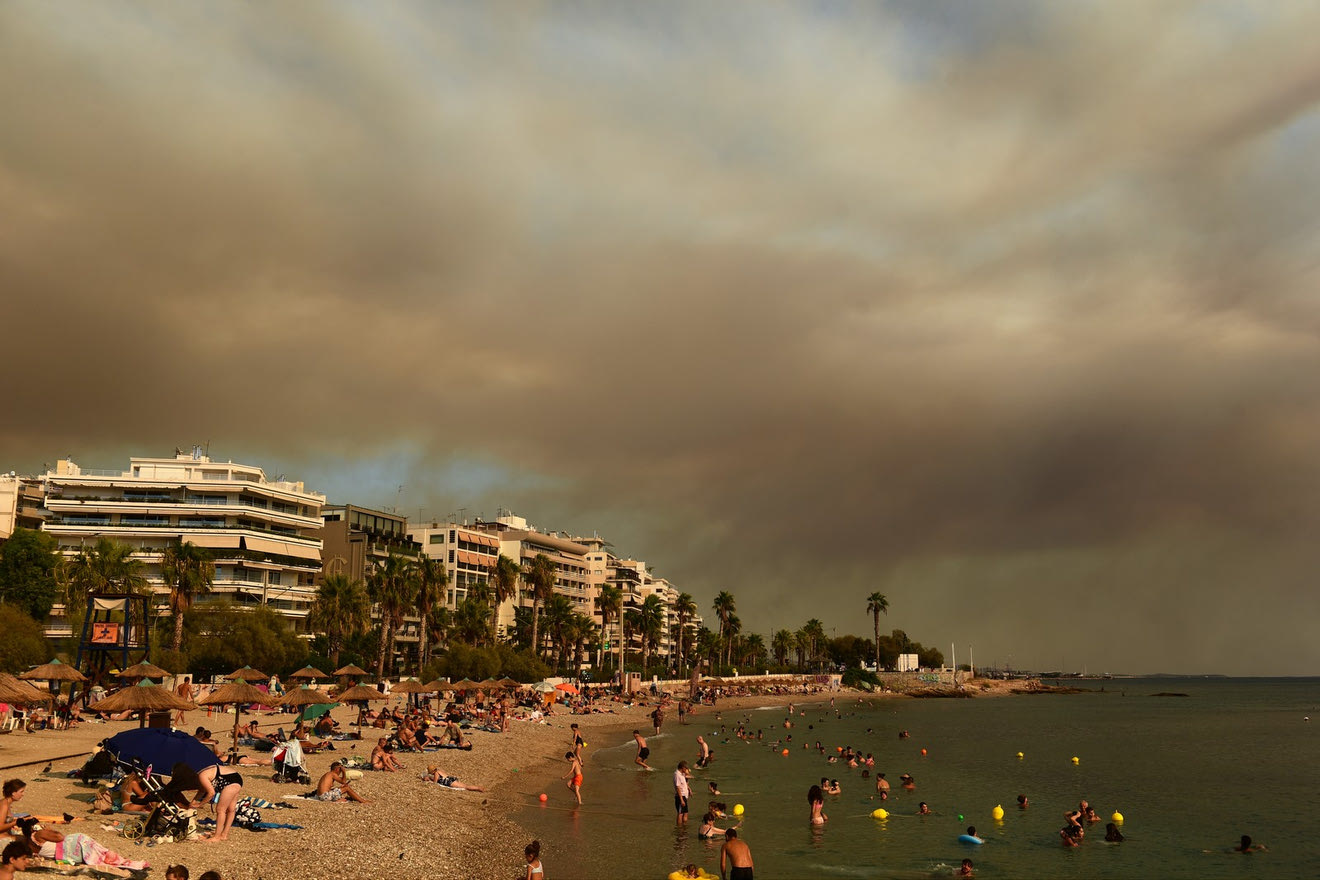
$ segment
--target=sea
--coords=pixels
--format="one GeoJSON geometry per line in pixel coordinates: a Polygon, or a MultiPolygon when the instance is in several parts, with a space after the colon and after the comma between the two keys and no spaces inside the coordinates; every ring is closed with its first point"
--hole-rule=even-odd
{"type": "Polygon", "coordinates": [[[1320,678],[1195,678],[1155,677],[1078,681],[1082,692],[971,699],[874,699],[854,694],[797,706],[789,729],[784,706],[717,712],[707,708],[683,727],[670,715],[660,736],[647,736],[654,773],[638,770],[630,730],[587,746],[581,808],[574,808],[563,782],[526,775],[520,781],[515,821],[541,842],[546,875],[553,878],[662,878],[691,862],[718,876],[719,842],[697,839],[701,813],[712,798],[744,809],[740,835],[752,849],[756,878],[925,878],[954,876],[965,857],[973,860],[975,877],[992,878],[1295,878],[1320,876],[1320,796],[1320,678]],[[692,775],[691,817],[684,827],[674,821],[672,773],[680,759],[695,764],[698,733],[716,750],[713,763],[692,775]],[[1089,827],[1080,847],[1063,847],[1058,832],[1080,800],[1087,799],[1104,821],[1089,827]],[[823,777],[838,779],[842,793],[826,797],[827,824],[811,826],[806,791],[823,777]],[[869,777],[826,756],[848,747],[875,758],[869,777]],[[1123,843],[1105,843],[1105,824],[1121,812],[1123,843]],[[1232,852],[1244,833],[1268,849],[1247,855],[1232,852]],[[874,772],[883,771],[892,786],[887,802],[876,799],[874,772]],[[968,826],[975,826],[983,845],[959,842],[968,826]],[[906,773],[914,779],[914,790],[902,789],[899,776],[906,773]],[[734,735],[740,722],[751,732],[748,740],[734,735]],[[710,781],[717,781],[721,796],[708,795],[710,781]],[[933,815],[916,815],[923,800],[933,815]],[[882,806],[890,817],[873,818],[882,806]]]}

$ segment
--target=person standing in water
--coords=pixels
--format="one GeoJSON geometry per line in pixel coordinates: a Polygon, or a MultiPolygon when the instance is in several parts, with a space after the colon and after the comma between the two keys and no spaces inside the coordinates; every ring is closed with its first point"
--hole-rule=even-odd
{"type": "Polygon", "coordinates": [[[633,734],[637,747],[637,752],[635,758],[635,763],[643,768],[647,770],[651,770],[650,766],[645,762],[649,756],[650,751],[647,746],[645,738],[641,735],[639,730],[635,729],[633,734]]]}
{"type": "Polygon", "coordinates": [[[725,842],[721,848],[720,861],[720,868],[721,880],[753,880],[753,859],[748,845],[738,837],[737,829],[730,828],[725,833],[725,842]]]}
{"type": "Polygon", "coordinates": [[[583,780],[583,776],[581,760],[570,750],[564,754],[565,759],[570,762],[570,769],[564,778],[568,789],[574,793],[578,806],[582,803],[580,790],[583,780]]]}

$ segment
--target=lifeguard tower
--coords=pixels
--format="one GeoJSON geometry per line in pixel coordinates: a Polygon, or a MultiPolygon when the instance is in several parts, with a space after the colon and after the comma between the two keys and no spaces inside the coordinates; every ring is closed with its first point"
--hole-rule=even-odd
{"type": "Polygon", "coordinates": [[[101,679],[107,667],[112,661],[121,669],[145,660],[150,651],[150,638],[149,603],[152,598],[148,595],[98,592],[88,594],[86,612],[74,666],[94,681],[101,679]]]}

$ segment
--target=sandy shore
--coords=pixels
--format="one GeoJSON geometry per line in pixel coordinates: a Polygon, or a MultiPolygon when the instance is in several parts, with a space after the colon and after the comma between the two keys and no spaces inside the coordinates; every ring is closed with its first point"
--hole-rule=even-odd
{"type": "MultiPolygon", "coordinates": [[[[235,829],[226,843],[193,841],[142,847],[100,826],[113,817],[93,816],[88,810],[94,789],[64,776],[80,765],[101,740],[137,723],[85,724],[73,731],[17,732],[0,737],[0,775],[29,782],[22,809],[33,814],[69,813],[86,818],[60,830],[85,832],[126,857],[150,861],[152,876],[162,876],[166,864],[185,863],[195,877],[205,870],[218,870],[226,880],[306,880],[310,878],[513,876],[523,870],[522,848],[530,838],[509,817],[529,800],[520,792],[537,786],[517,784],[514,773],[540,780],[564,772],[563,753],[570,746],[569,723],[579,723],[587,741],[626,738],[633,728],[649,729],[649,707],[614,705],[615,713],[554,716],[548,724],[514,721],[508,735],[468,731],[475,748],[400,755],[407,769],[396,773],[367,772],[353,785],[371,804],[327,803],[285,799],[285,795],[305,792],[305,786],[272,783],[269,768],[243,768],[245,793],[297,807],[262,811],[266,821],[303,825],[302,830],[275,830],[259,833],[235,829]],[[421,781],[427,765],[436,764],[462,781],[486,787],[487,793],[461,792],[421,781]]],[[[374,740],[369,737],[360,743],[338,742],[336,751],[309,755],[305,766],[315,781],[336,758],[369,753],[374,740]]],[[[825,696],[752,696],[722,700],[720,710],[829,699],[825,696]]],[[[232,726],[234,716],[188,712],[187,728],[204,725],[218,735],[232,726]]],[[[1013,689],[995,686],[982,690],[979,680],[971,692],[981,697],[1011,693],[1013,689]]],[[[333,716],[349,730],[356,710],[337,706],[333,716]]],[[[572,800],[562,786],[546,786],[553,800],[572,800]]],[[[851,699],[903,698],[844,691],[851,699]]],[[[286,723],[291,716],[272,716],[264,728],[286,723]]]]}

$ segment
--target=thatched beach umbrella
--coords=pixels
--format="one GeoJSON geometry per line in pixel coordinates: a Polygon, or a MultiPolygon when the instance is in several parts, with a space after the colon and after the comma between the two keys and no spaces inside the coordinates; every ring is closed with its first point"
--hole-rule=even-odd
{"type": "Polygon", "coordinates": [[[7,673],[0,673],[0,701],[20,705],[29,705],[38,703],[49,702],[53,699],[49,694],[38,689],[14,676],[7,673]]]}
{"type": "Polygon", "coordinates": [[[463,692],[476,689],[480,687],[480,683],[465,678],[457,682],[452,684],[447,688],[456,692],[463,692]]]}
{"type": "Polygon", "coordinates": [[[308,665],[287,677],[292,680],[298,679],[317,680],[330,680],[332,676],[319,670],[310,665],[308,665]]]}
{"type": "Polygon", "coordinates": [[[44,664],[19,675],[20,679],[27,681],[37,680],[63,682],[82,682],[88,679],[75,668],[54,658],[50,663],[44,664]]]}
{"type": "Polygon", "coordinates": [[[247,682],[267,681],[270,678],[266,674],[246,665],[223,678],[229,680],[241,680],[247,682]]]}
{"type": "Polygon", "coordinates": [[[322,705],[331,706],[341,701],[319,690],[305,685],[292,689],[279,701],[279,705],[297,707],[301,709],[298,716],[298,721],[304,720],[304,713],[307,707],[315,705],[322,705]]]}
{"type": "Polygon", "coordinates": [[[197,707],[190,702],[183,700],[170,690],[153,684],[148,680],[143,680],[139,684],[126,687],[90,706],[90,710],[109,712],[136,711],[140,713],[140,728],[145,727],[148,711],[173,710],[189,710],[197,707]]]}
{"type": "Polygon", "coordinates": [[[369,672],[353,664],[349,664],[340,668],[333,673],[336,676],[342,676],[361,677],[370,676],[369,672]]]}
{"type": "Polygon", "coordinates": [[[374,688],[363,685],[359,685],[348,689],[337,695],[338,701],[345,704],[354,703],[364,703],[360,709],[357,721],[357,726],[362,726],[365,703],[369,701],[387,701],[390,697],[374,688]]]}
{"type": "Polygon", "coordinates": [[[527,686],[509,677],[505,677],[498,682],[502,687],[514,689],[527,686]]]}
{"type": "Polygon", "coordinates": [[[116,674],[116,677],[123,679],[139,679],[146,678],[162,680],[170,674],[167,670],[146,662],[141,662],[125,669],[116,674]]]}
{"type": "Polygon", "coordinates": [[[239,723],[242,705],[249,704],[269,705],[277,701],[268,694],[243,681],[232,681],[196,701],[200,705],[235,705],[235,718],[233,735],[235,743],[237,742],[239,723]]]}

